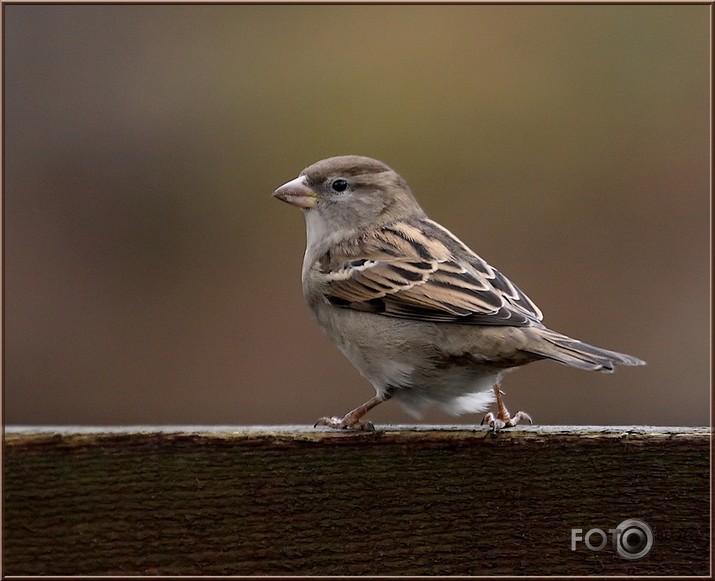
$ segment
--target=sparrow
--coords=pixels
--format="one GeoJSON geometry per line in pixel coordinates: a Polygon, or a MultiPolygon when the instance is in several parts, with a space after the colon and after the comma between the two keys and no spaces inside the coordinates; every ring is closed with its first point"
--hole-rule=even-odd
{"type": "Polygon", "coordinates": [[[515,426],[520,420],[532,421],[524,411],[511,415],[504,404],[500,384],[506,372],[544,358],[579,369],[612,372],[616,365],[637,366],[645,363],[636,357],[596,347],[545,327],[542,312],[516,285],[470,249],[446,228],[428,218],[403,178],[384,163],[367,157],[348,155],[325,159],[307,167],[295,178],[275,190],[273,196],[304,211],[307,241],[302,270],[302,282],[305,299],[321,328],[374,388],[376,395],[342,417],[321,417],[315,425],[343,429],[374,429],[373,424],[362,419],[368,411],[391,397],[417,418],[431,404],[453,415],[482,412],[496,401],[497,414],[489,413],[482,419],[494,430],[515,426]]]}

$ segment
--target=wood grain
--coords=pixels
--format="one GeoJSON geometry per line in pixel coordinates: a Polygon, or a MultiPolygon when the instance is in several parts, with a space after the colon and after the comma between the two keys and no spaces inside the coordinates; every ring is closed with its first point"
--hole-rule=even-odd
{"type": "Polygon", "coordinates": [[[458,426],[394,427],[372,433],[327,432],[301,426],[237,428],[7,428],[4,449],[4,575],[554,575],[708,575],[710,571],[710,521],[709,512],[710,430],[703,428],[593,427],[557,426],[512,430],[493,437],[484,430],[458,426]],[[609,543],[601,552],[590,551],[581,543],[571,551],[571,529],[613,528],[629,517],[643,520],[655,531],[651,553],[634,562],[620,557],[609,543]]]}

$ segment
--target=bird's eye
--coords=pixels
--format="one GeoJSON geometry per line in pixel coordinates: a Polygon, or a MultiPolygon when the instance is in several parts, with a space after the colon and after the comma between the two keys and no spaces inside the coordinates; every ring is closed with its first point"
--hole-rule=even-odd
{"type": "Polygon", "coordinates": [[[339,192],[344,192],[348,187],[348,182],[344,179],[337,179],[332,182],[331,187],[334,191],[339,192]]]}

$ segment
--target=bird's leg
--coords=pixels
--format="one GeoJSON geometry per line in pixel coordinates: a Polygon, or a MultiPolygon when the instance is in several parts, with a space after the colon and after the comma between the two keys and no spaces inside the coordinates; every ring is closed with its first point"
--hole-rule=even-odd
{"type": "Polygon", "coordinates": [[[340,429],[349,429],[369,431],[374,431],[374,425],[369,421],[361,421],[363,416],[374,407],[390,398],[390,393],[386,392],[381,395],[377,395],[348,413],[343,418],[335,417],[323,417],[317,420],[313,427],[324,426],[340,429]]]}
{"type": "Polygon", "coordinates": [[[487,423],[492,429],[493,433],[504,428],[516,426],[522,420],[526,420],[531,424],[533,423],[532,418],[526,413],[522,411],[518,412],[512,417],[505,405],[502,396],[506,395],[501,390],[498,383],[493,388],[496,397],[497,409],[496,417],[492,412],[487,413],[481,421],[481,425],[487,423]]]}

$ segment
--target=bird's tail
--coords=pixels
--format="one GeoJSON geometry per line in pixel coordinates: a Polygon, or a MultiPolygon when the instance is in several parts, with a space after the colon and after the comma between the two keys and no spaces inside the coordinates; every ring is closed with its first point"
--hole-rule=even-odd
{"type": "Polygon", "coordinates": [[[613,372],[616,365],[635,366],[645,365],[645,362],[633,356],[596,347],[544,328],[533,329],[541,340],[530,343],[528,351],[541,357],[550,359],[569,366],[587,370],[597,370],[605,372],[613,372]]]}

